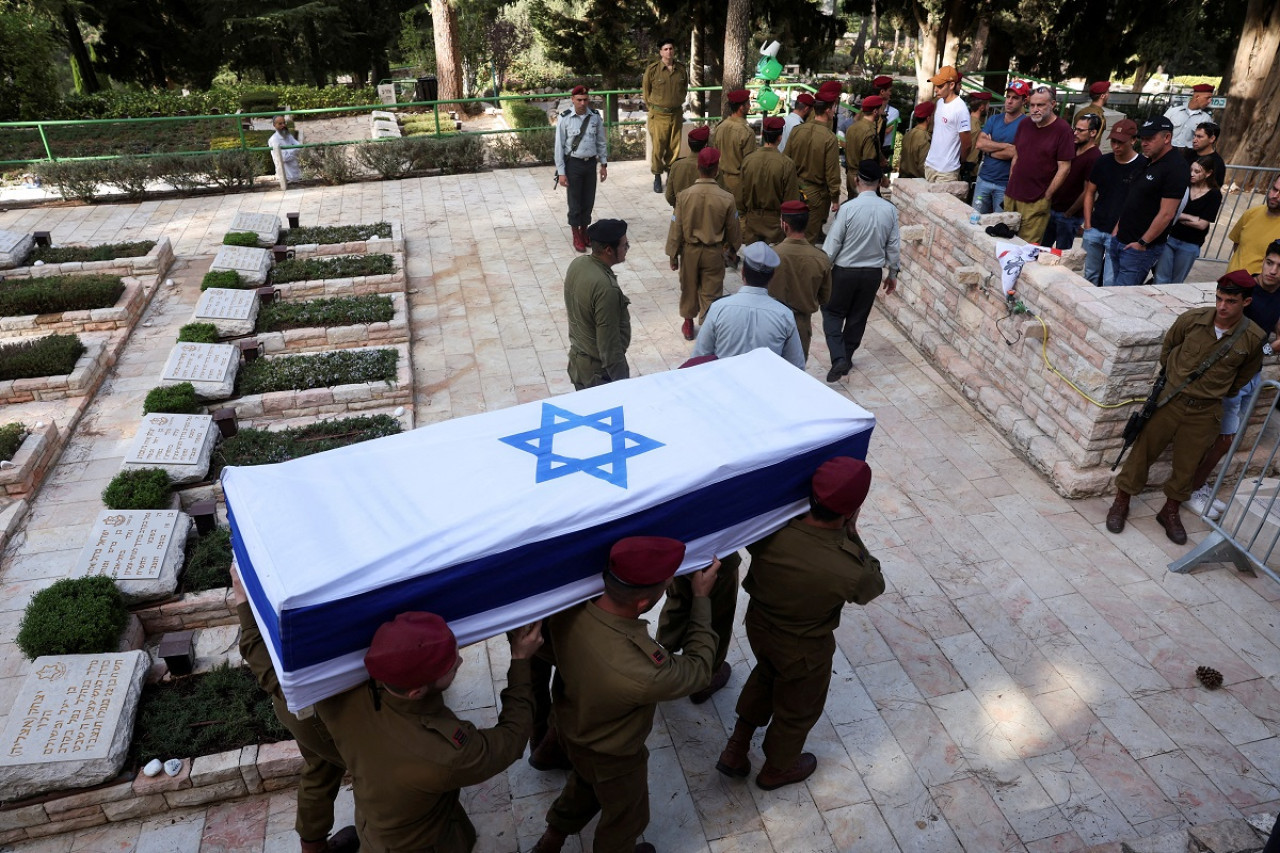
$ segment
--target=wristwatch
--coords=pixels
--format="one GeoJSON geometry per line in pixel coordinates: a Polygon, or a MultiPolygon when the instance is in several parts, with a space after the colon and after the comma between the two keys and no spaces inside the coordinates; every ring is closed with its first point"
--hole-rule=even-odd
{"type": "Polygon", "coordinates": [[[1142,238],[1139,238],[1136,242],[1143,248],[1145,249],[1149,247],[1149,243],[1142,238]]]}

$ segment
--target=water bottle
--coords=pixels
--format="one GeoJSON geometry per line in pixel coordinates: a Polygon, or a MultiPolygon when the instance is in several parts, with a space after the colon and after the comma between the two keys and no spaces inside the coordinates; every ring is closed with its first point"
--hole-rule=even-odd
{"type": "Polygon", "coordinates": [[[980,225],[980,214],[976,210],[969,216],[969,223],[974,226],[980,225]]]}

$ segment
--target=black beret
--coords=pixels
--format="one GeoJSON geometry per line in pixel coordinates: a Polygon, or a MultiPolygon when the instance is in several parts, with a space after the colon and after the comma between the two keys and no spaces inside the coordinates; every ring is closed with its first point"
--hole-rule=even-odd
{"type": "Polygon", "coordinates": [[[627,223],[620,219],[600,219],[587,227],[587,236],[589,241],[610,245],[618,243],[627,232],[627,223]]]}

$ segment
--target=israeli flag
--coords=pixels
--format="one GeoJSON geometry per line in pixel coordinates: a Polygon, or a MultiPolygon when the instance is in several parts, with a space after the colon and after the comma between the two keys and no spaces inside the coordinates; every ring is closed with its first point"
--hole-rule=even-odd
{"type": "Polygon", "coordinates": [[[688,548],[681,572],[692,571],[771,532],[807,508],[811,474],[827,458],[843,455],[865,458],[874,419],[870,413],[763,348],[747,354],[455,420],[279,464],[228,468],[221,476],[231,522],[235,557],[290,708],[296,711],[366,680],[362,659],[378,626],[403,611],[428,610],[444,616],[464,646],[541,618],[599,594],[610,547],[626,535],[660,535],[682,540],[688,548]]]}

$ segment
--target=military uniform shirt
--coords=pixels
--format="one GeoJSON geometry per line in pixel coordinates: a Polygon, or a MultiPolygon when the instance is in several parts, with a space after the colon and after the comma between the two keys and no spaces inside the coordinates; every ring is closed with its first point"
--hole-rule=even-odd
{"type": "MultiPolygon", "coordinates": [[[[1229,330],[1219,340],[1214,327],[1215,306],[1190,309],[1178,317],[1164,337],[1160,362],[1167,370],[1166,396],[1183,383],[1197,367],[1217,349],[1236,329],[1229,330]]],[[[1235,395],[1261,368],[1263,360],[1262,347],[1268,336],[1257,324],[1247,318],[1241,318],[1249,326],[1227,353],[1216,361],[1204,375],[1184,389],[1179,396],[1195,399],[1224,399],[1235,395]]]]}
{"type": "Polygon", "coordinates": [[[1104,135],[1107,125],[1105,113],[1103,108],[1094,104],[1090,103],[1077,111],[1072,122],[1078,122],[1083,115],[1092,114],[1098,116],[1101,122],[1101,125],[1097,139],[1101,142],[1105,138],[1104,135]]]}
{"type": "Polygon", "coordinates": [[[694,185],[679,194],[670,224],[665,254],[670,258],[679,258],[683,244],[693,244],[712,247],[727,246],[735,252],[741,243],[740,225],[733,196],[710,179],[700,177],[694,185]]]}
{"type": "Polygon", "coordinates": [[[738,210],[743,213],[758,210],[779,212],[783,202],[800,199],[795,165],[786,155],[766,146],[749,154],[743,163],[741,181],[738,188],[738,210]]]}
{"type": "Polygon", "coordinates": [[[841,206],[824,242],[823,249],[832,260],[833,265],[845,268],[887,268],[890,277],[896,277],[900,264],[900,232],[896,206],[871,192],[865,192],[841,206]]]}
{"type": "Polygon", "coordinates": [[[803,240],[784,240],[772,246],[781,261],[768,285],[768,293],[796,313],[813,314],[830,299],[831,287],[831,261],[824,251],[803,240]]]}
{"type": "Polygon", "coordinates": [[[922,123],[912,129],[904,136],[899,171],[899,178],[924,178],[924,162],[927,157],[931,144],[931,135],[926,124],[922,123]]]}
{"type": "Polygon", "coordinates": [[[878,161],[883,160],[880,145],[880,140],[875,122],[860,118],[851,125],[845,136],[845,151],[846,169],[850,171],[856,171],[861,161],[867,159],[878,161]]]}
{"type": "Polygon", "coordinates": [[[786,153],[796,165],[800,189],[807,193],[814,192],[827,193],[833,200],[839,197],[841,182],[839,159],[839,144],[837,138],[827,125],[816,121],[807,121],[792,133],[786,153]]]}
{"type": "Polygon", "coordinates": [[[683,64],[676,62],[668,70],[659,58],[648,65],[644,73],[642,83],[642,99],[648,107],[658,107],[670,111],[680,108],[686,99],[689,82],[688,72],[683,64]]]}
{"type": "Polygon", "coordinates": [[[695,357],[714,354],[718,358],[727,358],[763,347],[782,357],[800,369],[804,367],[805,359],[793,313],[788,307],[770,296],[766,288],[744,285],[737,293],[713,302],[698,335],[693,353],[695,357]]]}
{"type": "Polygon", "coordinates": [[[559,174],[565,175],[565,158],[570,156],[582,159],[598,158],[600,166],[607,164],[606,136],[600,114],[589,107],[582,116],[570,110],[561,113],[555,132],[555,163],[559,174]],[[584,121],[589,123],[587,130],[571,156],[570,152],[584,121]]]}
{"type": "Polygon", "coordinates": [[[757,149],[756,134],[742,118],[735,116],[730,116],[721,121],[713,131],[711,145],[720,151],[720,173],[734,177],[741,174],[742,164],[746,157],[757,149]]]}
{"type": "MultiPolygon", "coordinates": [[[[670,169],[664,191],[664,195],[669,205],[674,207],[679,193],[694,184],[700,176],[697,167],[697,155],[678,158],[670,169]]],[[[721,189],[725,189],[722,176],[718,175],[715,182],[721,189]]]]}
{"type": "Polygon", "coordinates": [[[577,257],[568,267],[564,287],[564,298],[568,320],[571,358],[576,350],[600,365],[609,379],[615,381],[630,377],[625,355],[631,339],[629,300],[618,285],[616,276],[610,267],[591,255],[577,257]]]}
{"type": "Polygon", "coordinates": [[[1169,108],[1164,115],[1174,126],[1171,145],[1176,148],[1190,148],[1195,130],[1199,124],[1213,120],[1210,112],[1206,110],[1188,110],[1187,103],[1169,108]]]}

